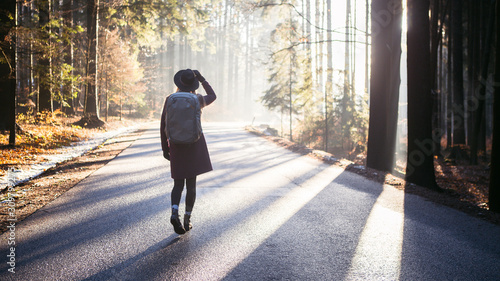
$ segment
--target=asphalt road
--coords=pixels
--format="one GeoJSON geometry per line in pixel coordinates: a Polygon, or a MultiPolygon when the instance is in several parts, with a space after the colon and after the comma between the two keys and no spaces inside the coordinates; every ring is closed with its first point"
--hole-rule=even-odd
{"type": "Polygon", "coordinates": [[[324,164],[312,158],[295,154],[261,138],[248,133],[233,124],[203,124],[215,171],[198,177],[197,201],[192,216],[194,227],[188,234],[180,236],[174,233],[169,221],[171,180],[168,163],[162,156],[157,124],[148,129],[141,137],[112,161],[57,199],[25,220],[15,224],[15,230],[4,233],[0,238],[0,280],[399,280],[500,280],[500,227],[446,207],[440,206],[413,195],[408,195],[390,186],[384,186],[338,168],[324,164]],[[15,240],[13,249],[8,243],[15,240]],[[15,264],[7,262],[13,258],[15,264]]]}

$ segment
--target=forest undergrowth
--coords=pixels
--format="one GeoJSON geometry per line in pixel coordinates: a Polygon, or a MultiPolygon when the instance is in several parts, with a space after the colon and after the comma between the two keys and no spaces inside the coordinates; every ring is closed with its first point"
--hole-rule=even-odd
{"type": "Polygon", "coordinates": [[[0,132],[0,177],[5,175],[9,169],[22,169],[34,164],[38,164],[47,160],[44,156],[55,154],[59,152],[58,149],[80,141],[84,141],[90,139],[98,133],[130,125],[132,121],[123,119],[122,121],[113,118],[108,121],[104,127],[88,129],[73,124],[81,119],[81,117],[68,117],[61,113],[56,111],[55,113],[47,114],[30,115],[18,114],[17,121],[16,143],[14,147],[8,145],[9,134],[6,132],[0,132]]]}

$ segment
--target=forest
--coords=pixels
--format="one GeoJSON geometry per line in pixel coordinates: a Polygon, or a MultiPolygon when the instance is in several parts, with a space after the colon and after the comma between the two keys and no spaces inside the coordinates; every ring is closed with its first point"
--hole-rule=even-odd
{"type": "MultiPolygon", "coordinates": [[[[278,136],[308,147],[325,151],[381,171],[401,176],[409,182],[437,191],[447,188],[436,182],[436,171],[447,165],[460,170],[480,171],[485,175],[487,204],[482,207],[500,213],[500,142],[499,130],[500,102],[495,100],[500,89],[500,59],[496,56],[500,37],[500,2],[495,0],[221,0],[3,0],[0,4],[0,138],[3,157],[0,161],[4,172],[16,163],[16,159],[6,159],[9,152],[21,146],[21,137],[34,136],[27,128],[55,122],[58,116],[72,117],[71,130],[102,127],[113,118],[129,118],[158,119],[166,96],[175,90],[172,77],[179,69],[192,68],[204,73],[216,91],[219,102],[203,116],[210,121],[232,120],[249,123],[268,124],[278,136]]],[[[72,133],[70,140],[78,139],[78,133],[72,133]]],[[[458,175],[463,182],[474,180],[458,175]]]]}

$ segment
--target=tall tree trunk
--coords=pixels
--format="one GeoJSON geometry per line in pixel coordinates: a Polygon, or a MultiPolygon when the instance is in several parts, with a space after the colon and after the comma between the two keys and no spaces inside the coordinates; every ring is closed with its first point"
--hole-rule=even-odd
{"type": "Polygon", "coordinates": [[[165,94],[169,94],[174,92],[175,90],[175,85],[173,81],[173,78],[175,74],[178,69],[175,63],[175,39],[168,39],[167,51],[168,55],[167,57],[168,65],[168,79],[165,81],[169,81],[168,82],[166,87],[167,91],[165,94]]]}
{"type": "MultiPolygon", "coordinates": [[[[316,62],[316,69],[314,70],[316,75],[315,77],[316,79],[316,85],[317,89],[321,89],[320,92],[322,89],[322,82],[323,82],[321,78],[321,64],[322,60],[321,57],[323,52],[322,51],[320,46],[323,45],[318,43],[319,44],[315,44],[316,52],[315,58],[316,62]]],[[[321,9],[319,8],[321,4],[321,0],[316,0],[315,3],[315,9],[316,7],[315,16],[315,26],[316,26],[315,30],[314,39],[317,42],[321,42],[321,36],[322,32],[316,27],[321,26],[321,15],[320,13],[321,9]]]]}
{"type": "Polygon", "coordinates": [[[437,78],[438,48],[441,40],[442,30],[442,22],[441,14],[444,13],[441,9],[440,0],[432,0],[431,3],[431,63],[431,85],[433,89],[437,89],[436,85],[437,83],[437,78]]]}
{"type": "Polygon", "coordinates": [[[99,119],[98,100],[98,71],[97,67],[98,59],[98,33],[99,21],[98,17],[99,11],[99,0],[92,0],[88,2],[87,11],[87,37],[88,43],[87,56],[87,74],[88,80],[86,84],[86,92],[84,113],[84,117],[77,123],[87,127],[100,127],[105,123],[99,119]]]}
{"type": "MultiPolygon", "coordinates": [[[[368,142],[367,159],[367,166],[378,170],[391,172],[393,169],[397,129],[400,76],[401,42],[401,33],[402,11],[394,13],[392,17],[385,17],[388,4],[394,2],[391,0],[374,0],[372,3],[372,55],[370,89],[370,112],[368,142]]],[[[401,8],[401,0],[398,3],[401,8]]]]}
{"type": "MultiPolygon", "coordinates": [[[[433,128],[441,128],[441,102],[443,95],[438,84],[440,75],[438,73],[440,63],[438,50],[442,40],[442,34],[444,18],[447,10],[441,9],[441,0],[432,0],[431,3],[431,70],[431,86],[433,90],[433,96],[434,100],[433,109],[433,128]]],[[[435,146],[434,155],[440,155],[440,147],[441,135],[435,137],[435,146]]],[[[441,130],[442,134],[445,131],[441,130]]],[[[449,0],[445,1],[449,3],[449,0]]]]}
{"type": "Polygon", "coordinates": [[[370,63],[369,58],[369,35],[368,28],[369,30],[370,12],[370,1],[366,0],[365,15],[365,67],[365,88],[364,90],[366,95],[368,94],[369,80],[369,67],[370,63]]]}
{"type": "MultiPolygon", "coordinates": [[[[475,97],[477,89],[479,84],[476,78],[480,76],[481,56],[481,25],[482,19],[481,10],[482,2],[478,3],[474,0],[470,0],[471,20],[470,18],[471,25],[471,29],[469,39],[472,41],[470,45],[471,60],[471,64],[468,69],[469,73],[469,77],[470,85],[469,94],[471,98],[475,97]]],[[[468,109],[469,116],[468,121],[468,126],[470,129],[467,136],[468,144],[472,147],[475,138],[474,134],[475,114],[470,114],[474,109],[468,109]]]]}
{"type": "MultiPolygon", "coordinates": [[[[28,45],[28,60],[27,65],[29,65],[29,78],[28,76],[29,82],[28,91],[30,95],[31,94],[35,92],[35,79],[36,75],[34,67],[35,61],[35,56],[33,40],[30,40],[29,44],[28,45]]],[[[29,15],[33,15],[35,12],[35,4],[32,0],[28,6],[29,15]]],[[[34,28],[35,24],[35,20],[31,16],[28,21],[28,27],[30,28],[34,28]]],[[[37,101],[36,97],[31,97],[31,100],[35,102],[35,104],[38,104],[38,99],[37,101]]]]}
{"type": "Polygon", "coordinates": [[[251,47],[250,25],[251,21],[249,17],[245,24],[245,30],[246,28],[245,35],[246,42],[245,51],[245,64],[244,87],[245,85],[244,92],[244,97],[243,102],[246,106],[242,107],[245,111],[245,116],[250,113],[250,115],[252,111],[248,109],[251,103],[251,85],[250,81],[251,79],[250,75],[250,71],[252,67],[251,63],[252,63],[251,53],[250,49],[251,47]]]}
{"type": "Polygon", "coordinates": [[[491,45],[494,29],[495,20],[494,18],[495,9],[493,8],[496,0],[490,0],[488,3],[489,12],[483,47],[481,51],[482,56],[481,63],[481,70],[479,80],[479,92],[476,98],[478,108],[475,113],[475,117],[471,147],[471,159],[470,163],[474,165],[478,163],[478,158],[479,142],[481,138],[481,131],[484,121],[484,109],[485,105],[487,80],[489,65],[490,61],[491,45]]]}
{"type": "Polygon", "coordinates": [[[407,36],[408,62],[407,66],[408,70],[408,159],[406,173],[406,181],[433,189],[439,189],[435,179],[433,160],[434,143],[432,129],[432,105],[430,69],[429,0],[408,0],[407,8],[408,14],[408,34],[407,36]]]}
{"type": "MultiPolygon", "coordinates": [[[[452,26],[451,21],[451,17],[448,15],[446,23],[448,28],[447,37],[447,65],[446,88],[446,98],[445,109],[444,114],[447,121],[447,148],[451,147],[453,143],[452,139],[453,125],[453,119],[454,115],[452,114],[448,117],[448,112],[451,112],[450,106],[453,104],[452,101],[452,47],[453,49],[452,35],[449,31],[451,26],[452,26]]],[[[451,12],[451,5],[450,5],[448,13],[450,16],[451,12]]]]}
{"type": "MultiPolygon", "coordinates": [[[[293,141],[293,98],[292,94],[293,74],[293,61],[297,59],[294,55],[295,52],[293,46],[290,50],[289,73],[289,135],[290,141],[294,142],[293,141]]],[[[294,43],[292,39],[293,37],[293,30],[292,11],[292,7],[290,7],[289,10],[289,28],[290,32],[289,38],[290,42],[289,43],[291,47],[294,43]]]]}
{"type": "Polygon", "coordinates": [[[351,83],[350,56],[350,30],[351,4],[351,0],[347,0],[346,4],[345,43],[345,54],[344,77],[343,94],[341,108],[341,119],[340,123],[341,129],[341,144],[344,149],[349,149],[349,147],[345,147],[345,145],[350,138],[350,129],[348,125],[352,119],[351,112],[349,109],[351,101],[351,83]]]}
{"type": "MultiPolygon", "coordinates": [[[[500,56],[497,51],[495,61],[495,76],[493,114],[493,137],[491,161],[489,192],[489,206],[490,210],[500,213],[500,127],[500,56]]],[[[500,1],[496,0],[496,50],[499,50],[500,46],[500,1]]]]}
{"type": "Polygon", "coordinates": [[[311,0],[305,0],[306,2],[306,22],[307,20],[306,29],[306,36],[308,44],[306,44],[307,51],[308,50],[310,50],[311,45],[310,43],[312,38],[311,37],[311,20],[310,22],[311,14],[311,0]]]}
{"type": "MultiPolygon", "coordinates": [[[[356,39],[357,17],[357,1],[353,0],[353,2],[351,5],[352,8],[351,13],[351,27],[352,27],[350,31],[351,37],[350,41],[351,49],[350,56],[351,64],[350,71],[351,77],[350,82],[351,80],[351,95],[353,99],[353,101],[355,100],[356,92],[356,39]]],[[[390,4],[393,5],[395,4],[390,4]]]]}
{"type": "MultiPolygon", "coordinates": [[[[475,40],[474,33],[474,29],[476,23],[474,19],[474,10],[475,6],[473,0],[466,0],[467,7],[465,8],[467,16],[467,30],[466,34],[467,42],[467,58],[466,62],[467,64],[466,71],[468,86],[465,90],[465,95],[468,97],[472,97],[474,92],[474,82],[473,84],[474,76],[473,71],[475,66],[474,55],[475,40]]],[[[469,145],[470,143],[471,118],[467,118],[466,124],[466,140],[469,145]]],[[[465,112],[469,112],[469,107],[466,102],[464,105],[468,107],[465,108],[465,112]]]]}
{"type": "Polygon", "coordinates": [[[462,14],[462,0],[458,1],[452,1],[452,12],[451,16],[452,34],[452,46],[453,66],[452,70],[453,80],[452,88],[453,102],[452,113],[453,111],[453,145],[461,144],[465,144],[465,125],[466,119],[464,108],[464,96],[463,73],[463,57],[462,14]]]}
{"type": "MultiPolygon", "coordinates": [[[[332,95],[333,89],[333,51],[332,36],[332,32],[327,32],[327,76],[325,92],[324,103],[325,116],[324,141],[324,147],[325,151],[328,151],[329,127],[328,123],[329,105],[330,101],[329,97],[332,95]]],[[[331,4],[331,0],[327,0],[327,26],[328,30],[332,30],[333,26],[332,27],[332,22],[331,15],[332,17],[331,4]]]]}
{"type": "Polygon", "coordinates": [[[15,25],[15,21],[8,17],[9,15],[14,16],[16,15],[16,1],[2,1],[0,5],[0,24],[4,25],[0,30],[0,46],[3,50],[2,55],[5,62],[0,64],[0,96],[4,97],[0,103],[0,130],[9,130],[10,134],[9,139],[9,145],[15,145],[15,113],[16,105],[15,62],[15,38],[9,38],[12,40],[6,40],[9,35],[14,35],[10,31],[15,25]]]}
{"type": "MultiPolygon", "coordinates": [[[[38,75],[39,87],[38,106],[38,111],[53,111],[53,100],[51,90],[49,84],[50,69],[51,67],[50,59],[48,54],[41,54],[41,57],[38,62],[38,75]]],[[[49,23],[50,17],[50,5],[51,1],[37,0],[37,7],[39,14],[39,29],[49,23]]],[[[40,38],[48,43],[46,44],[50,44],[49,35],[42,33],[42,38],[40,38]]]]}
{"type": "MultiPolygon", "coordinates": [[[[227,79],[225,79],[227,86],[227,90],[231,89],[232,88],[232,84],[231,82],[235,79],[234,74],[234,62],[235,58],[232,45],[235,42],[231,42],[228,46],[227,52],[228,62],[227,67],[228,65],[227,74],[227,79]]],[[[235,95],[230,95],[227,97],[229,104],[235,104],[235,95]]]]}
{"type": "Polygon", "coordinates": [[[216,87],[222,91],[221,96],[223,103],[224,108],[229,108],[229,101],[225,93],[228,93],[229,88],[225,82],[224,84],[224,74],[227,66],[226,57],[228,38],[228,34],[229,0],[226,0],[224,6],[224,13],[223,20],[222,33],[220,37],[220,46],[222,49],[219,55],[220,63],[219,74],[220,80],[219,78],[220,87],[216,87]],[[223,90],[226,89],[226,91],[223,90]]]}
{"type": "MultiPolygon", "coordinates": [[[[239,63],[239,55],[233,53],[234,59],[234,64],[232,81],[233,85],[232,88],[234,89],[238,89],[239,81],[240,77],[239,76],[239,72],[240,68],[239,63]]],[[[245,104],[243,101],[243,97],[239,94],[240,95],[235,95],[235,103],[237,106],[237,108],[243,108],[245,104]]],[[[239,110],[234,113],[241,114],[237,117],[243,117],[244,115],[244,111],[239,111],[239,110]]]]}
{"type": "MultiPolygon", "coordinates": [[[[73,28],[73,0],[63,0],[63,6],[62,4],[64,23],[68,28],[73,28]]],[[[73,91],[74,85],[72,81],[70,84],[64,85],[64,90],[67,95],[71,95],[70,100],[71,102],[69,103],[70,107],[65,107],[65,112],[69,114],[74,114],[75,110],[72,105],[73,105],[73,91]]],[[[73,59],[74,50],[73,47],[73,42],[69,42],[66,46],[64,56],[64,62],[74,68],[73,59]]],[[[74,71],[72,70],[70,75],[74,75],[74,71]]]]}

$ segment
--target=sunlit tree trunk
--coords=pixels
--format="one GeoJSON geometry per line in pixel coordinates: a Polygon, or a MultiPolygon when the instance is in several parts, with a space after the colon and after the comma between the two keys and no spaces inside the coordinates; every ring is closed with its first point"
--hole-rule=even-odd
{"type": "Polygon", "coordinates": [[[310,25],[311,19],[311,0],[305,0],[306,2],[306,22],[307,20],[306,27],[306,34],[305,34],[307,42],[306,47],[309,51],[311,46],[311,44],[310,43],[312,38],[311,37],[311,23],[310,25]]]}
{"type": "Polygon", "coordinates": [[[347,0],[346,7],[345,37],[345,53],[344,80],[343,95],[341,103],[341,115],[340,120],[341,134],[342,138],[341,141],[341,145],[344,150],[350,150],[350,123],[352,122],[353,116],[352,111],[354,110],[353,106],[352,93],[351,66],[351,45],[349,41],[351,37],[350,33],[351,29],[350,25],[351,23],[351,0],[347,0]]]}
{"type": "MultiPolygon", "coordinates": [[[[243,48],[240,44],[239,40],[234,40],[235,45],[232,49],[232,53],[234,57],[234,61],[233,76],[232,83],[230,83],[232,89],[237,89],[239,84],[240,75],[240,52],[233,49],[242,50],[243,48]]],[[[242,28],[240,20],[242,18],[240,13],[235,9],[234,16],[234,23],[235,27],[233,31],[235,35],[241,33],[240,29],[242,28]]],[[[240,93],[239,95],[235,95],[235,103],[237,106],[237,108],[244,108],[243,97],[240,93]]]]}
{"type": "Polygon", "coordinates": [[[247,104],[247,109],[248,107],[249,112],[253,114],[252,97],[252,89],[254,84],[253,84],[255,77],[254,73],[253,57],[251,51],[254,47],[255,41],[254,37],[251,37],[250,41],[248,41],[251,49],[249,50],[248,63],[248,68],[247,75],[245,78],[248,82],[249,88],[245,90],[247,91],[245,104],[247,104]]]}
{"type": "Polygon", "coordinates": [[[245,114],[252,114],[252,109],[248,108],[251,104],[251,75],[252,64],[251,49],[252,45],[251,44],[250,25],[251,21],[249,17],[245,24],[245,37],[246,41],[245,56],[245,65],[244,86],[245,84],[244,93],[243,104],[246,104],[243,108],[245,110],[245,114]]]}
{"type": "Polygon", "coordinates": [[[178,61],[179,69],[184,69],[186,68],[185,61],[185,39],[185,35],[183,34],[179,34],[178,38],[179,54],[178,61]]]}
{"type": "Polygon", "coordinates": [[[408,70],[408,156],[406,174],[406,181],[432,189],[439,189],[435,179],[433,160],[433,146],[434,144],[432,132],[432,104],[430,70],[429,5],[429,0],[408,0],[407,6],[408,18],[408,33],[407,38],[408,62],[407,66],[408,70]]]}
{"type": "Polygon", "coordinates": [[[356,94],[356,40],[357,34],[356,30],[357,26],[357,1],[353,0],[351,14],[351,25],[352,27],[350,31],[350,37],[351,53],[350,51],[351,59],[350,57],[351,63],[350,71],[351,77],[351,84],[350,86],[352,95],[354,101],[356,94]]]}
{"type": "MultiPolygon", "coordinates": [[[[34,48],[32,40],[31,39],[28,45],[28,61],[27,65],[29,65],[29,83],[28,90],[30,94],[34,93],[35,91],[35,78],[36,74],[34,68],[35,59],[34,48]]],[[[32,0],[28,6],[28,10],[31,16],[32,15],[35,13],[35,4],[32,0]]],[[[32,16],[28,20],[28,27],[33,28],[35,25],[35,18],[34,20],[32,16]]],[[[31,99],[31,100],[37,103],[38,103],[38,101],[34,95],[31,99]]]]}
{"type": "MultiPolygon", "coordinates": [[[[69,28],[73,28],[73,0],[63,0],[62,8],[63,12],[64,24],[69,28]]],[[[64,55],[64,59],[65,63],[73,67],[74,67],[73,60],[73,42],[69,42],[66,46],[64,55]]],[[[71,81],[71,84],[65,85],[65,89],[66,95],[71,94],[70,101],[74,99],[72,94],[74,85],[71,81]]],[[[68,103],[71,107],[65,109],[66,113],[74,114],[73,102],[68,103]]],[[[74,75],[73,70],[72,70],[70,75],[74,75]]]]}
{"type": "Polygon", "coordinates": [[[219,41],[220,39],[219,46],[220,50],[219,57],[220,64],[219,69],[220,80],[218,81],[221,85],[217,89],[222,89],[221,97],[225,108],[229,108],[229,104],[228,97],[224,94],[228,92],[227,81],[224,81],[224,75],[226,68],[226,64],[227,40],[228,28],[229,6],[229,0],[226,0],[224,4],[223,22],[221,28],[222,33],[220,34],[219,41]],[[222,90],[226,89],[226,91],[222,90]]]}
{"type": "MultiPolygon", "coordinates": [[[[387,6],[391,0],[374,0],[372,3],[372,38],[370,94],[370,113],[367,158],[367,166],[378,170],[392,172],[394,161],[397,130],[398,110],[400,79],[401,37],[402,9],[393,14],[391,18],[382,17],[387,11],[387,6]]],[[[399,7],[401,7],[401,1],[398,1],[399,7]]]]}
{"type": "Polygon", "coordinates": [[[98,10],[99,0],[93,0],[88,2],[87,28],[88,42],[87,75],[89,78],[87,85],[85,108],[85,113],[86,117],[94,117],[99,118],[98,105],[97,72],[97,58],[98,36],[98,10]]]}
{"type": "MultiPolygon", "coordinates": [[[[333,83],[333,55],[332,32],[327,32],[327,75],[325,91],[324,104],[325,115],[324,142],[325,151],[328,151],[329,131],[329,124],[328,119],[329,113],[330,101],[329,97],[332,95],[333,83]]],[[[331,5],[331,0],[327,0],[327,29],[332,30],[333,28],[331,14],[332,16],[331,5]]]]}
{"type": "Polygon", "coordinates": [[[175,90],[175,86],[173,80],[173,78],[177,70],[176,71],[175,58],[175,41],[174,39],[170,39],[169,38],[167,47],[167,51],[168,69],[169,67],[168,73],[169,73],[166,81],[168,81],[167,84],[167,93],[164,94],[169,94],[175,90]]]}
{"type": "MultiPolygon", "coordinates": [[[[316,42],[315,46],[316,51],[315,62],[316,68],[314,71],[316,75],[316,80],[315,78],[316,85],[321,92],[322,90],[321,72],[322,52],[321,47],[319,47],[323,44],[317,43],[316,42]]],[[[315,3],[315,9],[316,7],[315,16],[315,26],[317,27],[321,26],[321,12],[320,14],[321,9],[319,8],[321,4],[321,0],[316,0],[315,3]]],[[[314,40],[317,42],[321,42],[321,37],[322,31],[315,29],[314,40]]]]}
{"type": "Polygon", "coordinates": [[[366,95],[368,94],[369,82],[369,68],[370,64],[369,57],[369,47],[370,49],[369,42],[369,35],[368,28],[369,30],[370,12],[370,1],[366,0],[365,21],[365,32],[366,30],[365,37],[365,88],[364,90],[366,95]]]}
{"type": "MultiPolygon", "coordinates": [[[[235,77],[234,76],[234,66],[235,68],[234,62],[235,58],[233,50],[234,42],[230,42],[233,40],[228,40],[227,56],[228,60],[227,67],[226,79],[223,79],[227,82],[225,83],[228,93],[232,87],[232,83],[235,77]]],[[[227,99],[228,99],[229,104],[234,104],[235,100],[235,95],[228,95],[227,99]]],[[[231,29],[228,29],[226,36],[231,37],[229,33],[231,33],[231,29]]]]}
{"type": "Polygon", "coordinates": [[[99,0],[92,0],[88,2],[87,11],[87,34],[88,38],[87,61],[87,76],[85,104],[84,113],[84,117],[79,122],[82,126],[91,127],[99,127],[105,123],[99,119],[98,98],[98,71],[97,67],[98,59],[98,31],[99,21],[98,17],[99,5],[99,0]]]}

